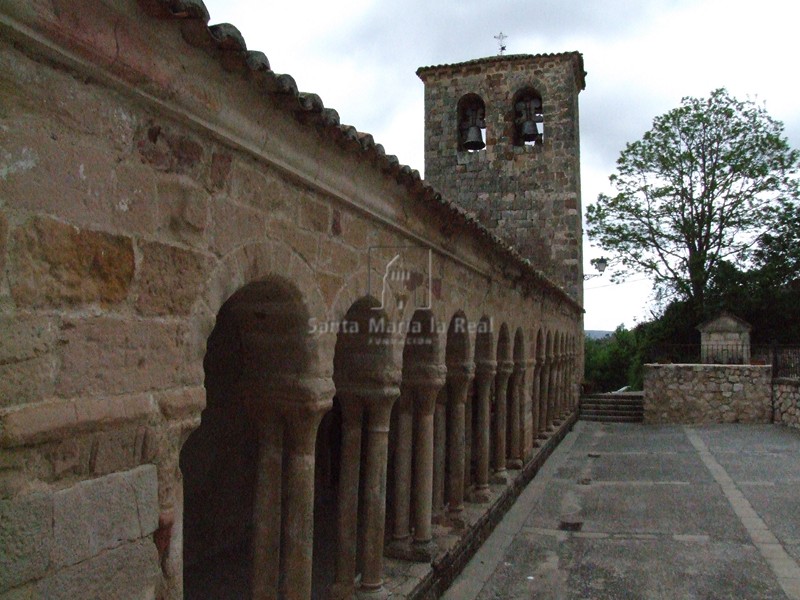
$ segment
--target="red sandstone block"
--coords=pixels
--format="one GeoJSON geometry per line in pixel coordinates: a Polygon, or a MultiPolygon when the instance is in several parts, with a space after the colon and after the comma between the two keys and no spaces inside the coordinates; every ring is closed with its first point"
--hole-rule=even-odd
{"type": "Polygon", "coordinates": [[[65,320],[61,335],[62,363],[56,386],[56,393],[64,397],[113,395],[171,388],[202,382],[202,362],[188,359],[187,329],[179,323],[102,317],[65,320]]]}
{"type": "Polygon", "coordinates": [[[137,272],[135,285],[137,310],[143,315],[188,315],[192,305],[198,297],[212,267],[212,259],[201,254],[173,246],[154,242],[139,244],[143,256],[137,272]]]}
{"type": "Polygon", "coordinates": [[[158,404],[162,413],[166,418],[171,419],[181,418],[186,416],[199,414],[206,407],[206,391],[204,385],[195,387],[173,390],[157,395],[158,404]]]}
{"type": "Polygon", "coordinates": [[[111,305],[125,301],[133,277],[134,263],[132,239],[100,232],[83,230],[45,218],[35,218],[14,232],[14,249],[12,257],[11,291],[15,301],[22,306],[44,307],[96,303],[111,305]]]}

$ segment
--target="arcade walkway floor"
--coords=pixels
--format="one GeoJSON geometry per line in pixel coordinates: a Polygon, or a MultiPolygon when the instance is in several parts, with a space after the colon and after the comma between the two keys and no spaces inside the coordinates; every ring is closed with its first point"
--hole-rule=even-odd
{"type": "Polygon", "coordinates": [[[531,599],[800,599],[800,431],[774,425],[662,426],[578,422],[443,598],[448,600],[531,599]]]}

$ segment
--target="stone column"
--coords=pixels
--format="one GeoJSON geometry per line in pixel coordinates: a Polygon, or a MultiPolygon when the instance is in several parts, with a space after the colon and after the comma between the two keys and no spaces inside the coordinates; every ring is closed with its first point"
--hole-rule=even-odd
{"type": "Polygon", "coordinates": [[[468,386],[465,405],[465,433],[464,437],[465,441],[464,454],[464,491],[465,499],[469,497],[472,483],[472,456],[474,443],[473,436],[474,436],[473,429],[474,393],[472,380],[468,386]]]}
{"type": "Polygon", "coordinates": [[[358,531],[358,511],[361,447],[361,439],[363,408],[361,399],[337,390],[342,410],[342,438],[338,501],[336,573],[334,585],[330,593],[330,598],[349,598],[353,595],[356,573],[356,555],[358,531]]]}
{"type": "Polygon", "coordinates": [[[566,419],[570,412],[569,405],[569,389],[568,385],[569,375],[569,363],[570,359],[565,349],[563,356],[563,364],[561,382],[561,409],[562,421],[566,419]]]}
{"type": "MultiPolygon", "coordinates": [[[[398,403],[397,436],[397,442],[394,455],[394,526],[392,548],[401,548],[405,546],[410,536],[410,505],[412,476],[412,444],[409,443],[413,434],[413,392],[405,383],[401,388],[401,394],[398,403]]],[[[391,556],[398,555],[393,550],[391,556]]]]}
{"type": "Polygon", "coordinates": [[[552,414],[550,408],[550,386],[551,360],[549,356],[545,356],[543,361],[541,370],[540,401],[541,412],[540,417],[540,439],[545,439],[547,436],[547,431],[551,424],[552,414]]]}
{"type": "Polygon", "coordinates": [[[577,367],[577,354],[573,351],[570,358],[570,371],[569,375],[570,397],[570,411],[571,413],[575,411],[577,407],[577,402],[579,394],[579,385],[576,381],[577,367]]]}
{"type": "Polygon", "coordinates": [[[475,487],[471,500],[475,502],[485,503],[490,500],[489,485],[490,443],[490,422],[491,398],[490,398],[492,383],[496,373],[497,362],[489,360],[482,360],[477,363],[475,372],[476,384],[477,422],[477,431],[475,452],[477,465],[475,487]]]}
{"type": "Polygon", "coordinates": [[[511,377],[512,386],[511,393],[510,414],[507,415],[509,436],[508,443],[508,453],[507,468],[518,469],[522,468],[521,451],[521,411],[522,397],[524,382],[524,363],[515,363],[513,373],[511,377]]]}
{"type": "Polygon", "coordinates": [[[506,460],[506,414],[508,383],[513,369],[513,363],[509,361],[503,361],[499,363],[496,375],[495,394],[495,427],[494,464],[495,472],[492,479],[494,483],[507,483],[506,460]]]}
{"type": "Polygon", "coordinates": [[[447,401],[448,395],[446,386],[443,386],[438,395],[435,409],[434,422],[435,433],[434,434],[434,453],[433,496],[433,505],[432,509],[434,514],[441,513],[445,507],[445,468],[447,457],[447,439],[446,435],[447,423],[447,401]]]}
{"type": "Polygon", "coordinates": [[[259,452],[255,492],[253,518],[254,529],[253,542],[252,599],[278,598],[280,568],[281,536],[281,491],[283,443],[283,427],[279,415],[270,415],[259,421],[259,452]]]}
{"type": "MultiPolygon", "coordinates": [[[[398,390],[387,387],[370,393],[366,403],[367,423],[366,469],[363,501],[364,519],[364,559],[360,590],[368,595],[382,596],[383,582],[383,553],[385,522],[387,461],[388,457],[388,440],[392,407],[398,395],[398,390]]],[[[357,504],[350,507],[352,511],[357,504]]]]}
{"type": "Polygon", "coordinates": [[[457,518],[464,506],[465,454],[465,406],[473,371],[473,366],[470,362],[457,365],[449,365],[447,378],[448,394],[448,410],[449,414],[448,427],[448,506],[450,515],[457,518]]]}
{"type": "Polygon", "coordinates": [[[314,494],[315,446],[318,426],[325,411],[302,405],[297,407],[286,407],[283,411],[286,426],[284,440],[285,447],[284,460],[284,488],[285,512],[283,516],[282,545],[282,569],[279,588],[279,597],[289,600],[306,600],[311,597],[314,529],[314,494]]]}
{"type": "Polygon", "coordinates": [[[541,414],[540,405],[541,363],[539,360],[533,360],[533,367],[532,396],[532,448],[540,446],[538,439],[539,435],[541,414]]]}
{"type": "Polygon", "coordinates": [[[444,370],[438,367],[427,369],[425,375],[416,377],[414,388],[416,392],[414,406],[415,412],[414,443],[414,479],[415,485],[413,490],[414,520],[414,532],[411,551],[413,560],[425,562],[432,560],[435,554],[436,548],[432,541],[432,491],[433,469],[433,418],[437,396],[444,382],[444,370]]]}
{"type": "Polygon", "coordinates": [[[554,357],[554,370],[553,399],[554,412],[553,417],[553,423],[556,427],[560,425],[563,414],[563,390],[562,383],[564,366],[563,355],[559,352],[554,357]]]}
{"type": "Polygon", "coordinates": [[[548,360],[549,365],[548,372],[548,393],[547,397],[548,413],[548,430],[551,431],[555,430],[555,425],[557,417],[557,407],[556,403],[557,397],[557,374],[558,370],[557,357],[554,356],[548,360]]]}
{"type": "Polygon", "coordinates": [[[535,359],[528,359],[525,363],[525,371],[523,392],[521,405],[522,431],[522,443],[521,456],[524,466],[532,457],[533,440],[535,428],[534,417],[533,396],[533,383],[535,376],[535,359]]]}

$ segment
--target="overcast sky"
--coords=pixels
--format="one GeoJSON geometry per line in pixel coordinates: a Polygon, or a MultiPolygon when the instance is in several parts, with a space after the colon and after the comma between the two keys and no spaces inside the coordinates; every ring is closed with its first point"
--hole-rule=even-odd
{"type": "MultiPolygon", "coordinates": [[[[264,51],[274,71],[292,75],[302,91],[318,93],[326,106],[337,109],[343,122],[372,134],[388,152],[423,173],[423,83],[414,75],[417,67],[465,61],[497,54],[496,34],[505,33],[508,54],[578,51],[584,55],[587,88],[580,95],[582,193],[584,209],[602,192],[611,192],[606,182],[625,143],[639,139],[652,123],[653,118],[677,106],[684,95],[704,96],[717,87],[727,87],[735,97],[762,100],[773,117],[783,121],[792,147],[800,147],[800,104],[795,93],[798,67],[800,4],[797,0],[762,0],[748,3],[726,0],[416,0],[402,2],[377,0],[266,2],[262,0],[205,0],[213,23],[230,22],[243,33],[249,49],[264,51]]],[[[620,285],[612,285],[605,276],[585,282],[586,329],[613,329],[622,322],[629,327],[650,316],[650,284],[640,276],[620,285]]],[[[593,272],[588,260],[603,253],[584,240],[585,271],[593,272]]]]}

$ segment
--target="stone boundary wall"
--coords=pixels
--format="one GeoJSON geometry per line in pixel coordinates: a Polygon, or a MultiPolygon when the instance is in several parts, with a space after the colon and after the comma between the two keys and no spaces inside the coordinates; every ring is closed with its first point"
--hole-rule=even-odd
{"type": "Polygon", "coordinates": [[[774,422],[783,424],[791,427],[800,428],[800,379],[788,378],[779,378],[773,381],[773,394],[775,410],[774,418],[774,422]]]}
{"type": "Polygon", "coordinates": [[[649,364],[644,367],[644,422],[648,424],[684,423],[689,424],[725,423],[768,423],[772,421],[771,367],[751,365],[649,364]]]}

